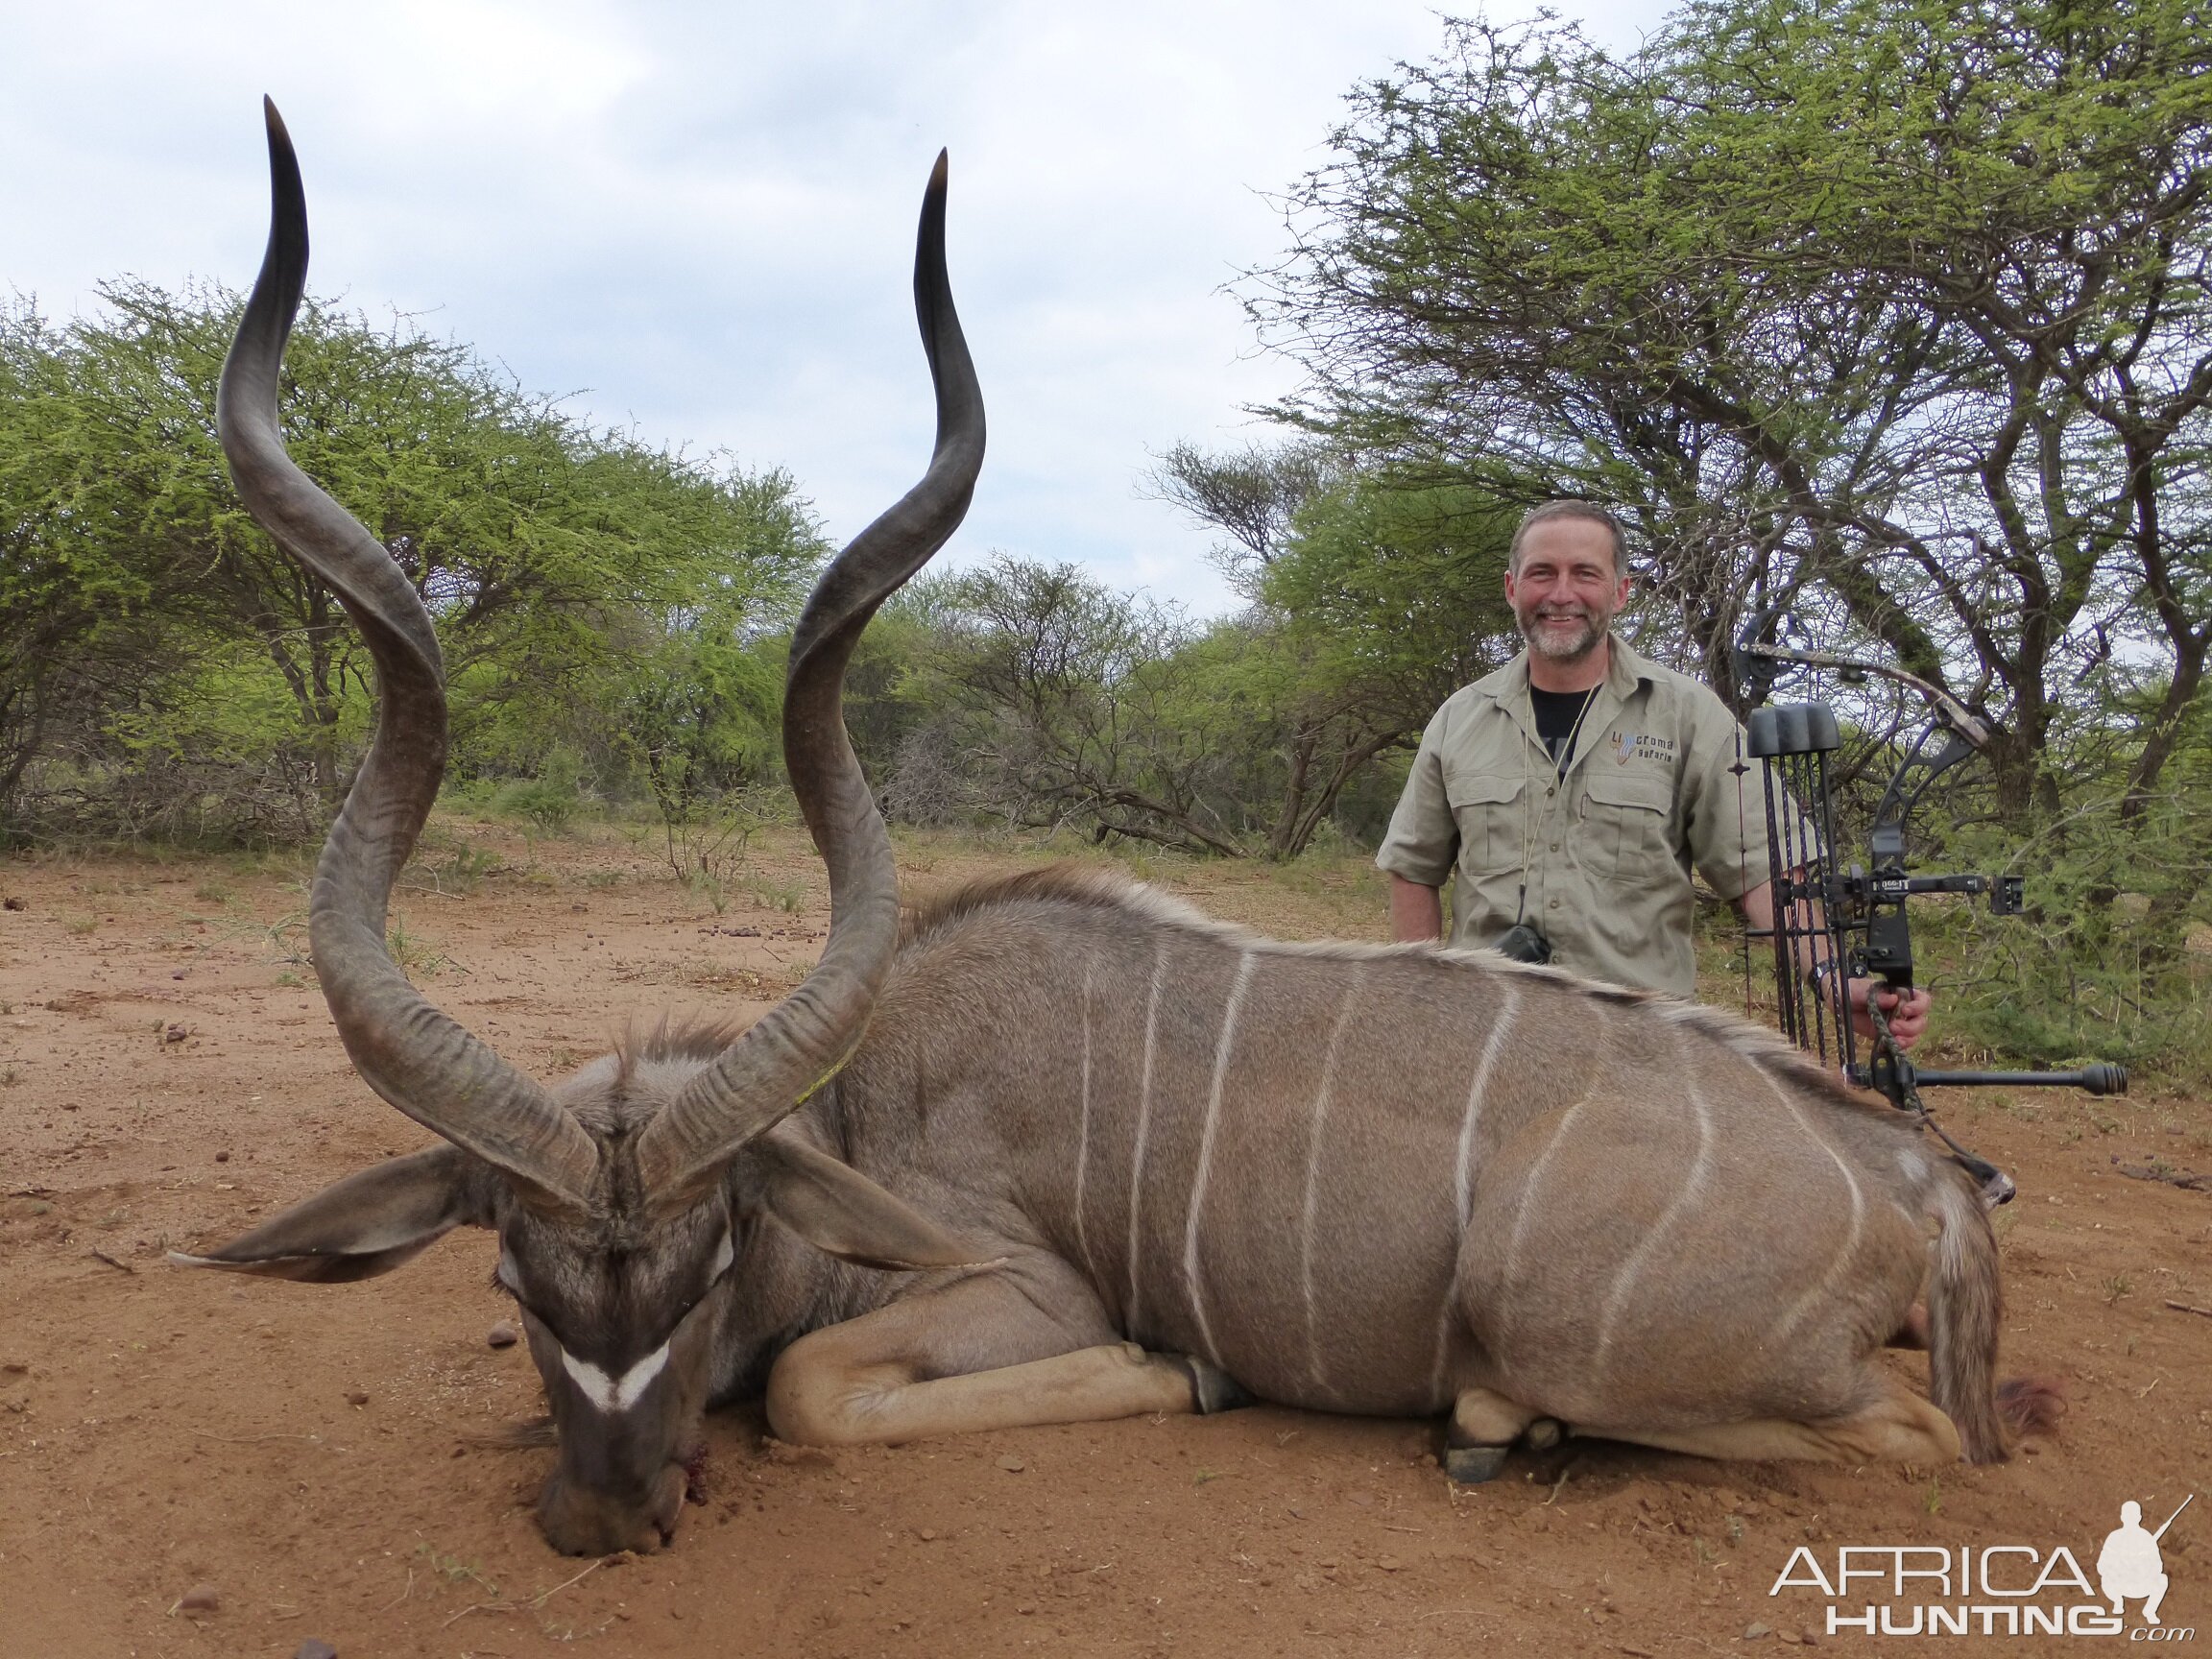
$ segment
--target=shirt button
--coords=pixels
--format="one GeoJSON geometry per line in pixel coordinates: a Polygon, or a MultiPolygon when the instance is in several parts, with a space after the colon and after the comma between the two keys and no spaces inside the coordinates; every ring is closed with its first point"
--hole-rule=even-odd
{"type": "Polygon", "coordinates": [[[1560,900],[1553,899],[1549,902],[1549,908],[1555,910],[1560,907],[1560,900]]]}
{"type": "Polygon", "coordinates": [[[1560,844],[1555,842],[1550,844],[1550,851],[1556,854],[1560,849],[1560,844]]]}
{"type": "Polygon", "coordinates": [[[1546,795],[1548,799],[1555,796],[1556,792],[1556,787],[1548,787],[1546,791],[1546,795]]]}

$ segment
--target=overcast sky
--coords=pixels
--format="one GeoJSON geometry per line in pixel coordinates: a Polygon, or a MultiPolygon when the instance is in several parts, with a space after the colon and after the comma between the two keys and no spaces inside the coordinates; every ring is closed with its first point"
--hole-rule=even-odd
{"type": "MultiPolygon", "coordinates": [[[[926,461],[931,417],[907,289],[914,211],[936,149],[952,152],[949,261],[991,415],[991,455],[952,560],[995,550],[1086,565],[1106,580],[1218,612],[1231,602],[1204,557],[1210,538],[1139,492],[1150,454],[1184,437],[1214,446],[1257,435],[1244,408],[1288,390],[1292,367],[1259,353],[1227,282],[1285,245],[1274,194],[1323,160],[1347,89],[1441,43],[1438,12],[1413,0],[1122,0],[1109,8],[996,0],[684,4],[669,0],[355,0],[351,5],[85,1],[8,7],[0,75],[0,281],[58,319],[93,308],[97,282],[127,273],[172,287],[198,276],[245,287],[258,261],[268,211],[258,96],[274,95],[301,151],[314,237],[313,290],[387,322],[395,308],[502,363],[527,390],[573,395],[570,412],[662,443],[787,469],[840,542],[904,490],[926,461]]],[[[1561,7],[1608,45],[1630,47],[1665,12],[1649,0],[1585,0],[1561,7]]]]}

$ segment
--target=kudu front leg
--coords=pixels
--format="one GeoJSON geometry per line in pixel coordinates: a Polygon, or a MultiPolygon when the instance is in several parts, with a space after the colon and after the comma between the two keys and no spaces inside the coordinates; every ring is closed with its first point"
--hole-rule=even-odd
{"type": "Polygon", "coordinates": [[[975,1431],[1219,1409],[1244,1402],[1234,1383],[1208,1366],[1118,1340],[1086,1289],[1079,1293],[1092,1306],[1048,1319],[1029,1298],[994,1276],[906,1298],[855,1319],[810,1333],[785,1351],[771,1371],[765,1403],[771,1429],[781,1439],[803,1444],[895,1443],[975,1431]]]}

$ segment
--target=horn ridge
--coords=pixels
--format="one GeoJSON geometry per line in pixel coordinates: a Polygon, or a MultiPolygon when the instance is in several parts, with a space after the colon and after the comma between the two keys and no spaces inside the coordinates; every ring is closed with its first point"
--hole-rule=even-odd
{"type": "Polygon", "coordinates": [[[534,1081],[516,1070],[416,991],[390,956],[384,937],[391,888],[415,845],[442,781],[446,750],[446,707],[442,654],[420,597],[385,547],[288,458],[277,421],[281,359],[304,289],[309,247],[303,187],[293,145],[273,101],[264,99],[273,194],[271,230],[262,264],[223,372],[218,393],[218,429],[235,486],[255,520],[299,563],[336,592],[375,660],[379,696],[375,735],[318,859],[308,912],[313,960],[335,1023],[355,1069],[379,1095],[425,1127],[507,1172],[542,1199],[566,1208],[586,1206],[598,1158],[590,1137],[534,1081]]]}
{"type": "Polygon", "coordinates": [[[917,316],[936,402],[936,440],[923,479],[851,541],[819,579],[794,633],[783,715],[786,767],[804,817],[829,870],[832,924],[821,958],[804,983],[693,1078],[637,1139],[639,1173],[657,1205],[669,1210],[690,1203],[738,1149],[793,1111],[838,1069],[856,1046],[896,950],[899,925],[897,877],[888,832],[851,746],[842,712],[843,678],[854,649],[873,613],[946,542],[965,516],[983,457],[986,425],[980,390],[951,296],[944,243],[949,157],[941,151],[926,190],[918,228],[914,280],[917,316]]]}

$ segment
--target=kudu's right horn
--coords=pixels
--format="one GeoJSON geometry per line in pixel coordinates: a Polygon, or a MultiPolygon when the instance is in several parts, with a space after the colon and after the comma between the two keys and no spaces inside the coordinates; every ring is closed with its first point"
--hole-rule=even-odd
{"type": "Polygon", "coordinates": [[[693,1201],[735,1152],[795,1109],[840,1067],[857,1044],[895,952],[899,926],[897,881],[889,836],[851,746],[842,713],[842,682],[854,646],[875,611],[944,544],[965,515],[983,456],[985,422],[980,390],[953,305],[944,258],[948,158],[941,151],[926,188],[919,227],[914,279],[916,308],[935,392],[938,435],[924,479],[848,545],[819,580],[794,635],[783,713],[785,761],[795,794],[830,875],[832,924],[822,956],[807,979],[700,1072],[642,1132],[637,1144],[638,1168],[657,1208],[675,1211],[693,1201]]]}
{"type": "Polygon", "coordinates": [[[313,964],[342,1040],[358,1072],[383,1098],[435,1133],[508,1173],[528,1199],[566,1211],[589,1208],[599,1156],[591,1139],[547,1093],[441,1012],[410,985],[386,950],[386,919],[391,887],[416,842],[440,785],[446,751],[446,709],[441,651],[421,600],[389,550],[291,462],[281,442],[277,412],[280,360],[303,290],[309,250],[303,192],[294,149],[273,102],[265,101],[272,184],[272,226],[264,260],[222,374],[217,422],[235,486],[255,519],[289,554],[336,592],[373,653],[380,703],[373,741],[324,847],[316,871],[309,911],[313,964]]]}

